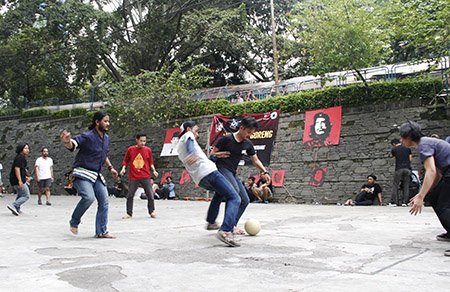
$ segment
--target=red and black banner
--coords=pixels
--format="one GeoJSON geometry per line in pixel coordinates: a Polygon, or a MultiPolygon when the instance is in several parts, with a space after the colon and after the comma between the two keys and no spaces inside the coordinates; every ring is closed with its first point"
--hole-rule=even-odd
{"type": "MultiPolygon", "coordinates": [[[[276,138],[280,114],[280,110],[272,111],[271,112],[248,114],[237,116],[230,116],[214,115],[210,133],[210,146],[213,147],[221,136],[237,132],[240,126],[240,122],[243,117],[248,116],[254,117],[260,126],[250,138],[250,139],[254,146],[260,161],[267,167],[270,163],[271,154],[276,138]]],[[[239,163],[239,165],[247,165],[252,164],[250,158],[244,154],[244,160],[239,163]]]]}
{"type": "Polygon", "coordinates": [[[321,147],[331,145],[338,145],[341,131],[342,108],[340,106],[331,108],[309,111],[305,112],[305,125],[303,139],[303,148],[321,147]]]}

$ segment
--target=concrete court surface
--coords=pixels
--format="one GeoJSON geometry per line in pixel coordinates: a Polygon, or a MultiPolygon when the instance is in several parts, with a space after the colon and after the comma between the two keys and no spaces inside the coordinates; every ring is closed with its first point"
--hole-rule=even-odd
{"type": "Polygon", "coordinates": [[[366,207],[278,204],[250,204],[240,223],[240,228],[249,217],[261,221],[262,231],[256,236],[239,236],[241,247],[227,247],[215,237],[215,231],[206,231],[204,220],[208,206],[208,202],[194,201],[156,201],[157,218],[151,219],[146,213],[146,201],[136,199],[133,219],[120,219],[125,213],[125,198],[110,198],[109,230],[118,239],[98,239],[93,237],[96,203],[85,213],[78,237],[70,234],[68,220],[80,197],[52,196],[53,206],[37,205],[37,196],[33,195],[23,206],[24,213],[16,218],[5,207],[15,199],[11,194],[1,199],[0,220],[0,291],[252,291],[450,291],[450,258],[443,255],[444,251],[450,248],[450,243],[437,241],[434,236],[444,231],[431,208],[427,207],[420,216],[409,216],[409,208],[372,206],[366,207]]]}

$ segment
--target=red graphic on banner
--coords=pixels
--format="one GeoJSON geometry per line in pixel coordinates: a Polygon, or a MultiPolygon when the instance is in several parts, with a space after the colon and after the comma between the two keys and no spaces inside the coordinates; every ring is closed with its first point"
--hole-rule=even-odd
{"type": "Polygon", "coordinates": [[[316,147],[320,147],[330,145],[338,145],[341,131],[342,109],[340,106],[331,108],[309,111],[305,115],[305,125],[303,139],[303,147],[307,148],[316,147]]]}
{"type": "Polygon", "coordinates": [[[309,185],[314,186],[320,187],[323,183],[325,178],[326,171],[327,173],[327,168],[319,168],[315,167],[313,170],[310,180],[309,185]]]}
{"type": "Polygon", "coordinates": [[[160,182],[161,184],[167,180],[165,179],[169,176],[172,176],[172,171],[167,171],[169,172],[163,172],[161,178],[161,182],[160,182]]]}
{"type": "Polygon", "coordinates": [[[260,177],[259,173],[255,175],[249,175],[249,177],[254,177],[255,179],[255,183],[258,183],[259,179],[260,181],[260,177]]]}
{"type": "Polygon", "coordinates": [[[170,128],[172,129],[167,129],[167,130],[162,151],[161,152],[160,156],[176,156],[178,155],[177,150],[177,146],[179,138],[180,133],[180,129],[178,128],[170,128]]]}
{"type": "Polygon", "coordinates": [[[191,180],[189,172],[185,170],[183,170],[181,176],[179,184],[181,185],[190,181],[191,180]]]}
{"type": "MultiPolygon", "coordinates": [[[[243,117],[248,116],[254,117],[260,126],[250,138],[250,140],[253,144],[257,153],[259,160],[266,166],[270,164],[270,157],[277,133],[280,114],[280,109],[272,112],[247,114],[240,116],[230,116],[214,115],[211,127],[210,136],[210,146],[213,147],[221,136],[239,131],[240,123],[243,117]]],[[[250,158],[247,155],[243,155],[243,161],[238,165],[252,165],[250,158]]]]}
{"type": "Polygon", "coordinates": [[[272,186],[277,187],[282,187],[284,182],[285,170],[274,170],[272,173],[272,186]]]}

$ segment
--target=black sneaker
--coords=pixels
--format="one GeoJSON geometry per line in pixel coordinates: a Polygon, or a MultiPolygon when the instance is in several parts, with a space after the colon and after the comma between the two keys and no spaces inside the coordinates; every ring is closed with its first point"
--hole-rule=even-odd
{"type": "Polygon", "coordinates": [[[42,205],[42,201],[40,200],[38,200],[38,205],[42,205]]]}
{"type": "Polygon", "coordinates": [[[450,256],[450,250],[446,250],[444,253],[445,256],[450,256]]]}
{"type": "Polygon", "coordinates": [[[13,215],[18,216],[19,216],[19,212],[12,206],[8,205],[7,208],[11,211],[13,215]]]}
{"type": "Polygon", "coordinates": [[[46,203],[47,206],[51,206],[52,205],[48,200],[46,203]]]}
{"type": "Polygon", "coordinates": [[[226,232],[222,230],[219,230],[217,234],[217,237],[223,242],[232,247],[239,247],[240,245],[240,244],[236,242],[232,233],[233,232],[226,232]]]}
{"type": "Polygon", "coordinates": [[[436,236],[436,239],[439,241],[445,241],[450,242],[450,237],[448,233],[443,233],[441,234],[436,236]]]}

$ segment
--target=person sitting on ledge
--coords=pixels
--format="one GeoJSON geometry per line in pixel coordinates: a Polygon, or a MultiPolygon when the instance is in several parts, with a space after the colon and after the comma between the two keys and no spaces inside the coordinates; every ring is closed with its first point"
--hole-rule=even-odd
{"type": "Polygon", "coordinates": [[[350,199],[344,204],[347,205],[353,205],[351,206],[360,205],[372,205],[376,197],[378,197],[380,204],[380,205],[384,205],[382,198],[382,189],[380,185],[376,183],[375,184],[376,178],[377,179],[375,175],[371,174],[367,176],[368,183],[363,185],[359,193],[356,197],[354,201],[350,199]]]}

